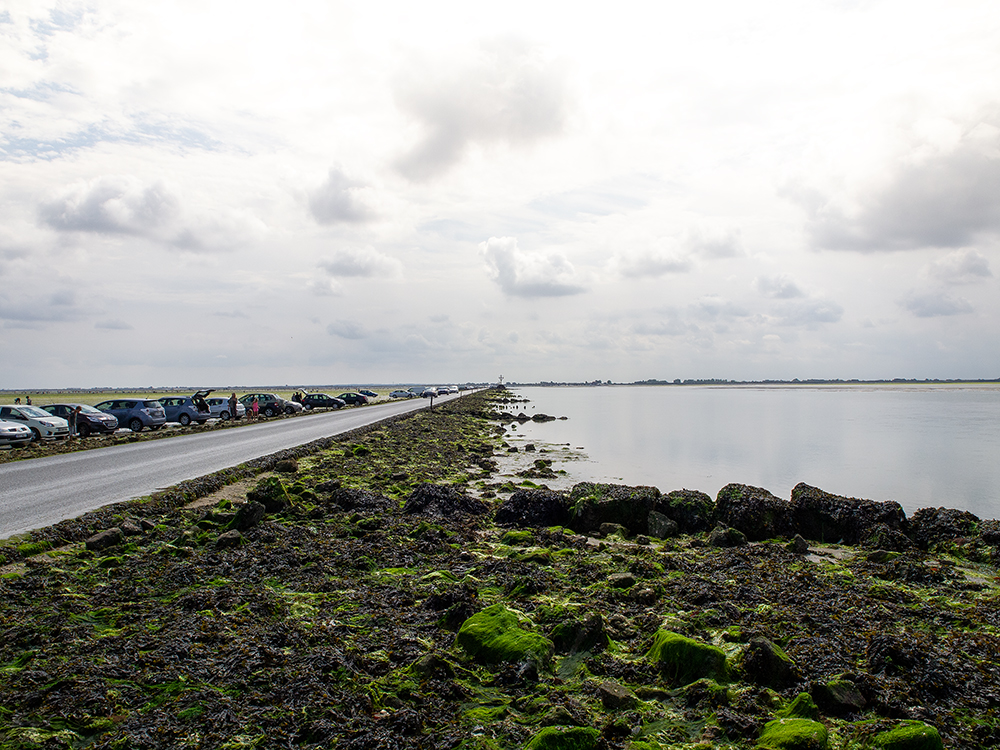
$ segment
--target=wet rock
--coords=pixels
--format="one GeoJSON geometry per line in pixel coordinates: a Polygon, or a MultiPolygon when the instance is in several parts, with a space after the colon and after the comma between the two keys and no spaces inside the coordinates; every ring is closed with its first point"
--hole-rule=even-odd
{"type": "Polygon", "coordinates": [[[806,554],[809,548],[806,540],[801,535],[796,534],[790,542],[786,545],[786,549],[791,552],[802,555],[806,554]]]}
{"type": "Polygon", "coordinates": [[[713,527],[715,507],[711,497],[702,491],[683,489],[672,491],[660,497],[654,509],[677,522],[680,532],[686,534],[708,531],[713,527]]]}
{"type": "Polygon", "coordinates": [[[583,619],[571,618],[565,620],[556,626],[550,635],[556,650],[561,653],[568,653],[589,652],[596,653],[602,650],[607,646],[609,641],[602,616],[596,613],[592,613],[583,619]]]}
{"type": "Polygon", "coordinates": [[[985,544],[995,546],[1000,545],[1000,521],[992,519],[982,520],[979,527],[980,537],[985,544]]]}
{"type": "Polygon", "coordinates": [[[796,680],[796,668],[790,657],[781,649],[771,641],[761,636],[752,639],[737,661],[737,669],[747,682],[777,689],[783,689],[796,680]]]}
{"type": "Polygon", "coordinates": [[[526,750],[592,750],[597,748],[600,732],[594,728],[575,726],[570,727],[558,726],[549,726],[544,728],[533,737],[526,746],[526,750]]]}
{"type": "Polygon", "coordinates": [[[841,716],[862,711],[867,703],[861,691],[854,682],[841,676],[827,682],[816,685],[813,689],[813,694],[817,703],[828,713],[841,716]]]}
{"type": "Polygon", "coordinates": [[[260,524],[266,514],[266,510],[264,505],[258,502],[248,501],[240,506],[235,517],[230,525],[233,529],[244,532],[260,524]]]}
{"type": "Polygon", "coordinates": [[[276,477],[268,477],[261,480],[246,495],[248,502],[261,505],[267,513],[281,513],[290,503],[290,499],[286,489],[280,479],[276,477]]]}
{"type": "Polygon", "coordinates": [[[238,546],[242,541],[243,537],[240,531],[233,529],[225,532],[219,536],[216,542],[216,548],[221,549],[226,549],[238,546]]]}
{"type": "Polygon", "coordinates": [[[806,538],[826,542],[842,542],[848,544],[858,544],[870,530],[880,524],[899,531],[905,528],[906,518],[902,507],[897,502],[881,502],[835,495],[800,482],[793,490],[791,502],[796,530],[806,538]]]}
{"type": "Polygon", "coordinates": [[[683,690],[683,700],[688,707],[705,706],[712,708],[716,708],[730,704],[730,697],[728,689],[712,679],[702,678],[686,686],[683,690]]]}
{"type": "Polygon", "coordinates": [[[656,487],[641,486],[633,487],[622,485],[584,482],[574,486],[570,492],[569,499],[572,510],[572,517],[567,525],[580,533],[593,533],[599,530],[603,523],[619,524],[627,529],[630,533],[647,533],[646,524],[649,513],[655,506],[661,494],[656,487]]]}
{"type": "Polygon", "coordinates": [[[538,413],[532,416],[531,421],[538,423],[555,421],[557,417],[542,413],[538,413]]]}
{"type": "Polygon", "coordinates": [[[739,530],[751,541],[759,541],[780,537],[792,537],[795,531],[792,515],[792,506],[765,489],[741,484],[728,484],[718,492],[715,511],[717,520],[732,528],[739,530]]]}
{"type": "Polygon", "coordinates": [[[506,526],[531,527],[565,526],[570,521],[569,502],[565,494],[548,490],[532,489],[516,490],[496,511],[495,518],[496,523],[506,526]]]}
{"type": "Polygon", "coordinates": [[[121,530],[125,536],[138,536],[142,534],[143,530],[139,523],[132,519],[127,519],[120,524],[121,530]]]}
{"type": "Polygon", "coordinates": [[[650,537],[660,539],[666,539],[677,535],[679,531],[679,525],[676,521],[657,511],[653,510],[647,515],[647,532],[650,537]]]}
{"type": "Polygon", "coordinates": [[[903,552],[915,549],[916,545],[908,536],[898,529],[894,529],[884,524],[878,524],[866,532],[860,542],[860,546],[867,549],[877,549],[894,552],[903,552]]]}
{"type": "Polygon", "coordinates": [[[608,587],[616,589],[628,589],[635,585],[635,579],[633,575],[629,573],[616,573],[608,576],[608,587]]]}
{"type": "Polygon", "coordinates": [[[453,665],[445,658],[439,654],[427,654],[418,659],[412,666],[412,670],[417,677],[423,680],[434,679],[449,679],[453,678],[455,673],[453,665]]]}
{"type": "Polygon", "coordinates": [[[281,473],[296,473],[298,470],[298,462],[293,458],[288,458],[277,461],[274,467],[274,471],[281,473]]]}
{"type": "Polygon", "coordinates": [[[670,631],[658,630],[654,637],[653,644],[645,656],[656,666],[667,681],[680,685],[685,685],[703,677],[719,680],[726,678],[726,656],[722,650],[709,644],[702,643],[670,631]]]}
{"type": "Polygon", "coordinates": [[[88,538],[85,543],[86,550],[101,551],[121,544],[124,540],[124,535],[120,527],[115,527],[99,532],[88,538]]]}
{"type": "Polygon", "coordinates": [[[927,549],[936,543],[974,535],[981,520],[970,512],[946,508],[925,508],[917,511],[908,521],[908,529],[910,538],[922,549],[927,549]]]}
{"type": "Polygon", "coordinates": [[[937,729],[932,726],[919,721],[906,721],[891,730],[877,734],[872,740],[870,746],[882,750],[943,750],[943,742],[937,729]]]}
{"type": "Polygon", "coordinates": [[[528,443],[523,449],[527,452],[535,452],[536,449],[534,444],[528,443]]]}
{"type": "Polygon", "coordinates": [[[638,705],[638,699],[632,691],[625,687],[613,681],[604,681],[598,685],[598,694],[605,709],[610,710],[630,710],[638,705]]]}
{"type": "Polygon", "coordinates": [[[600,537],[607,538],[617,536],[623,540],[628,538],[629,534],[629,530],[621,524],[613,523],[601,523],[599,530],[600,537]]]}
{"type": "Polygon", "coordinates": [[[330,492],[330,501],[346,511],[355,511],[367,514],[386,512],[398,508],[398,504],[389,497],[372,491],[354,488],[346,488],[340,487],[330,492]]]}
{"type": "Polygon", "coordinates": [[[777,716],[784,718],[802,718],[816,720],[820,719],[820,712],[818,707],[809,693],[802,692],[797,695],[787,707],[778,711],[777,716]]]}
{"type": "Polygon", "coordinates": [[[456,487],[448,485],[440,485],[428,483],[422,483],[416,487],[408,497],[403,508],[403,513],[440,517],[448,517],[458,515],[484,515],[489,507],[481,500],[469,497],[456,487]]]}
{"type": "Polygon", "coordinates": [[[147,532],[155,528],[156,526],[155,522],[144,518],[139,520],[139,525],[143,531],[147,532]]]}
{"type": "Polygon", "coordinates": [[[741,531],[720,525],[713,529],[709,536],[707,541],[709,546],[722,548],[726,548],[744,546],[747,544],[747,538],[741,531]]]}

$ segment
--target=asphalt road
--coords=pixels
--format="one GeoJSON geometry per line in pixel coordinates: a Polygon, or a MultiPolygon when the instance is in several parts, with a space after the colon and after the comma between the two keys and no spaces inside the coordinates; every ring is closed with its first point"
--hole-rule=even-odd
{"type": "MultiPolygon", "coordinates": [[[[147,495],[185,480],[199,477],[285,449],[362,427],[393,416],[427,407],[427,400],[418,398],[337,411],[303,415],[290,419],[259,423],[236,428],[18,461],[0,465],[0,539],[69,519],[105,505],[147,495]]],[[[435,399],[436,404],[458,396],[448,396],[435,399]]]]}

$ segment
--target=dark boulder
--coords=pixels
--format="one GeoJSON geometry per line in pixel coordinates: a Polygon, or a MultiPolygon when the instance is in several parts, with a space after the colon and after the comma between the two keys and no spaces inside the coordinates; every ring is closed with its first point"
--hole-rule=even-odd
{"type": "Polygon", "coordinates": [[[860,543],[863,548],[874,550],[883,550],[891,552],[903,552],[915,549],[916,544],[905,534],[899,530],[891,528],[884,524],[878,524],[865,533],[860,543]]]}
{"type": "Polygon", "coordinates": [[[796,530],[806,538],[823,542],[842,542],[851,545],[857,545],[871,529],[881,524],[893,530],[902,531],[906,526],[906,518],[902,507],[897,502],[881,502],[835,495],[801,482],[792,490],[791,503],[796,530]]]}
{"type": "Polygon", "coordinates": [[[697,490],[680,489],[672,491],[660,497],[655,507],[656,511],[665,515],[676,522],[681,533],[690,534],[708,531],[713,527],[715,507],[711,497],[705,493],[697,490]]]}
{"type": "Polygon", "coordinates": [[[523,489],[516,491],[500,505],[495,514],[495,520],[498,525],[524,527],[541,527],[564,526],[570,521],[569,502],[565,494],[549,490],[533,489],[523,489]]]}
{"type": "Polygon", "coordinates": [[[666,539],[677,535],[679,531],[679,526],[678,522],[662,513],[654,510],[649,513],[647,517],[647,530],[648,536],[659,539],[666,539]]]}
{"type": "Polygon", "coordinates": [[[737,661],[737,669],[747,682],[777,689],[785,688],[796,680],[796,668],[790,657],[774,643],[763,637],[754,637],[737,661]]]}
{"type": "Polygon", "coordinates": [[[408,497],[402,511],[407,514],[415,514],[438,517],[448,517],[458,515],[484,515],[487,510],[487,505],[482,501],[468,496],[455,486],[423,483],[416,487],[408,497]]]}
{"type": "Polygon", "coordinates": [[[569,618],[557,625],[549,635],[559,653],[597,652],[602,650],[610,643],[602,616],[598,613],[592,613],[583,619],[569,618]]]}
{"type": "Polygon", "coordinates": [[[584,482],[574,486],[570,492],[571,519],[567,525],[576,531],[582,533],[591,533],[599,531],[602,524],[607,523],[619,524],[629,530],[630,534],[647,533],[647,521],[649,513],[655,506],[661,495],[657,488],[645,486],[632,487],[623,485],[584,482]]]}
{"type": "Polygon", "coordinates": [[[747,538],[742,532],[736,529],[729,528],[721,524],[710,532],[707,542],[709,546],[720,548],[727,548],[743,546],[747,545],[747,538]]]}
{"type": "Polygon", "coordinates": [[[281,480],[276,477],[269,477],[259,481],[246,495],[248,502],[261,504],[267,513],[280,513],[290,502],[290,498],[281,480]]]}
{"type": "Polygon", "coordinates": [[[260,524],[266,514],[266,510],[264,505],[260,503],[252,501],[248,501],[240,506],[235,517],[231,523],[229,528],[244,532],[260,524]]]}
{"type": "Polygon", "coordinates": [[[740,484],[729,484],[722,488],[717,496],[716,509],[717,520],[732,528],[740,531],[751,541],[759,541],[779,537],[792,537],[795,533],[790,504],[775,496],[766,489],[740,484]]]}
{"type": "Polygon", "coordinates": [[[330,501],[346,511],[356,511],[366,513],[379,513],[389,511],[393,509],[398,509],[398,503],[385,495],[363,489],[338,487],[330,493],[330,501]]]}
{"type": "Polygon", "coordinates": [[[970,512],[946,508],[925,508],[919,510],[909,519],[908,526],[909,536],[921,549],[927,549],[935,543],[977,535],[980,519],[970,512]]]}
{"type": "Polygon", "coordinates": [[[101,551],[121,544],[124,540],[124,535],[121,529],[116,526],[98,533],[88,538],[85,543],[86,549],[92,551],[101,551]]]}

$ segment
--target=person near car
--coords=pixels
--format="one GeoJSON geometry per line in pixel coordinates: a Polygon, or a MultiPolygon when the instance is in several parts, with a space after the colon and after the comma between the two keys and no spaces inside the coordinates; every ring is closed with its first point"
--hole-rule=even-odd
{"type": "Polygon", "coordinates": [[[208,405],[204,398],[200,396],[196,396],[192,399],[197,409],[201,413],[209,413],[210,410],[208,405]]]}
{"type": "Polygon", "coordinates": [[[26,398],[26,402],[25,400],[26,405],[31,405],[32,403],[32,401],[30,396],[29,394],[26,398]]]}
{"type": "Polygon", "coordinates": [[[228,400],[229,404],[229,409],[231,417],[235,420],[237,417],[237,412],[238,400],[234,391],[228,400]]]}
{"type": "Polygon", "coordinates": [[[79,415],[82,410],[80,406],[77,406],[73,409],[69,410],[66,417],[69,429],[69,438],[71,439],[75,437],[77,433],[77,426],[79,415]]]}
{"type": "Polygon", "coordinates": [[[258,418],[259,408],[259,403],[257,398],[255,397],[252,402],[251,411],[253,420],[255,420],[258,418]]]}

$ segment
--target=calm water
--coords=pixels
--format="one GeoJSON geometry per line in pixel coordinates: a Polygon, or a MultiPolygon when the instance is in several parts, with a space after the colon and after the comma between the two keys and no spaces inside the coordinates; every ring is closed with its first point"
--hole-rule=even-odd
{"type": "Polygon", "coordinates": [[[516,388],[531,403],[520,405],[528,416],[539,411],[569,420],[523,426],[519,434],[536,441],[582,448],[588,459],[560,465],[578,480],[654,485],[665,491],[681,488],[702,490],[714,497],[722,486],[733,481],[763,487],[785,499],[800,480],[839,495],[900,502],[909,515],[918,508],[943,506],[968,510],[984,518],[1000,518],[1000,385],[953,386],[924,386],[644,387],[640,386],[516,388]]]}

